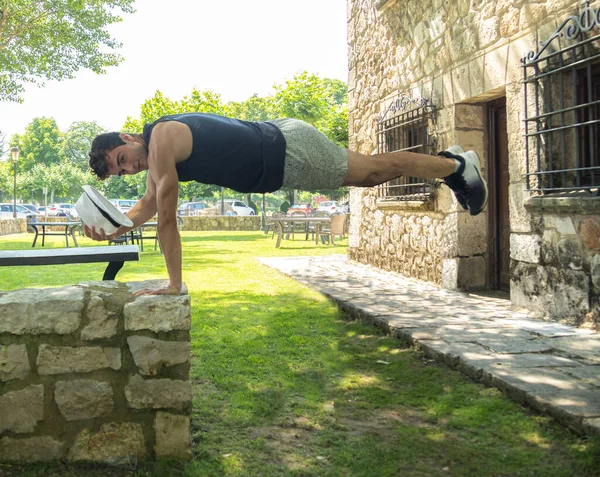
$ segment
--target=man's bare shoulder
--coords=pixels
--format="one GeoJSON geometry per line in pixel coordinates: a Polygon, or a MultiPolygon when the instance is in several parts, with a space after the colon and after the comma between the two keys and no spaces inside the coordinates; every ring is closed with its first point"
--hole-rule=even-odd
{"type": "Polygon", "coordinates": [[[193,137],[190,129],[186,124],[174,120],[170,121],[163,121],[157,124],[153,129],[149,147],[156,146],[160,143],[161,149],[166,148],[173,154],[176,162],[180,162],[186,159],[191,155],[193,143],[193,137]]]}

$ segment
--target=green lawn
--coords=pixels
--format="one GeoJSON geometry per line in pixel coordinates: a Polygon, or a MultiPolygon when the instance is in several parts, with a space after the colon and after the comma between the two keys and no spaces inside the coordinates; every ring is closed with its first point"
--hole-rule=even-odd
{"type": "MultiPolygon", "coordinates": [[[[75,467],[64,465],[0,466],[0,475],[54,476],[117,475],[162,476],[478,476],[600,476],[600,438],[582,439],[546,417],[539,416],[504,398],[498,391],[484,387],[385,336],[376,329],[340,315],[335,306],[318,293],[258,263],[256,257],[346,253],[346,242],[336,247],[319,246],[302,240],[284,241],[277,251],[271,238],[257,232],[184,232],[184,278],[192,298],[192,378],[194,386],[193,435],[194,460],[185,464],[142,464],[134,471],[96,467],[75,467]]],[[[3,290],[32,286],[60,286],[101,277],[104,267],[96,264],[75,266],[0,268],[0,283],[3,290]]],[[[127,263],[118,278],[124,281],[166,277],[162,255],[148,250],[137,263],[127,263]]],[[[31,235],[0,237],[0,248],[25,248],[31,245],[31,235]]],[[[50,245],[61,246],[58,238],[50,245]]],[[[82,238],[84,246],[93,243],[82,238]]]]}

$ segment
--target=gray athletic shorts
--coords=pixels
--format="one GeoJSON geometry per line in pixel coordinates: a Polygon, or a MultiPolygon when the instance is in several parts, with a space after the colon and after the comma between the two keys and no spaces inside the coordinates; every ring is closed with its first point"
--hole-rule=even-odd
{"type": "Polygon", "coordinates": [[[268,121],[280,129],[286,141],[286,150],[283,182],[282,187],[287,188],[305,190],[328,189],[336,189],[341,186],[348,169],[348,161],[347,150],[337,145],[314,127],[300,120],[287,118],[268,121]]]}

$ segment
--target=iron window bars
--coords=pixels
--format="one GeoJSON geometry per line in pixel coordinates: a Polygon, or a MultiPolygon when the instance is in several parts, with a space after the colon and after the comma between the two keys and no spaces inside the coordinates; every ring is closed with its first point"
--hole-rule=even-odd
{"type": "Polygon", "coordinates": [[[600,191],[600,35],[592,35],[591,30],[600,25],[600,8],[590,8],[588,3],[581,13],[567,18],[547,41],[541,43],[538,52],[531,51],[522,59],[524,75],[526,178],[527,189],[535,195],[582,192],[598,195],[600,191]]]}
{"type": "MultiPolygon", "coordinates": [[[[433,146],[429,132],[429,122],[432,118],[432,108],[427,99],[414,99],[404,96],[400,96],[392,102],[383,115],[377,119],[377,131],[378,153],[387,153],[405,151],[432,154],[433,146]],[[394,114],[391,118],[387,118],[388,113],[394,114]]],[[[432,182],[426,179],[407,176],[402,176],[391,181],[377,186],[378,198],[383,200],[410,201],[425,201],[431,199],[433,188],[432,182]]]]}

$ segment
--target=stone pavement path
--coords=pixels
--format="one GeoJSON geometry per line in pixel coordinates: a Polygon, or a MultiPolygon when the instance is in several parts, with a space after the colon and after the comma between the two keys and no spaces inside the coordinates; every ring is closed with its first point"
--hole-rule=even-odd
{"type": "Polygon", "coordinates": [[[339,308],[355,317],[374,323],[392,335],[410,343],[431,357],[461,371],[476,380],[498,388],[520,403],[552,416],[578,433],[583,435],[600,434],[600,333],[533,318],[522,312],[513,311],[509,300],[445,290],[430,284],[348,260],[344,255],[322,257],[259,258],[261,262],[315,288],[338,304],[339,308]]]}

